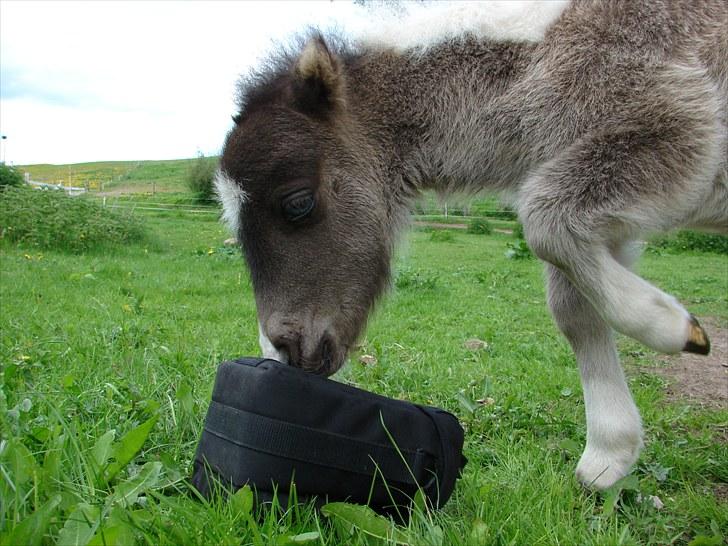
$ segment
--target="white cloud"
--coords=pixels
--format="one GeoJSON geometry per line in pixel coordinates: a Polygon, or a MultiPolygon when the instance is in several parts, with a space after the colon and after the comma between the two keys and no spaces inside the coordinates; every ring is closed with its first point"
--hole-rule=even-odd
{"type": "Polygon", "coordinates": [[[166,2],[30,2],[2,0],[0,8],[0,131],[7,136],[6,161],[18,164],[191,157],[199,150],[209,154],[219,151],[234,111],[235,82],[274,44],[311,24],[323,27],[355,25],[362,11],[348,2],[166,2]]]}

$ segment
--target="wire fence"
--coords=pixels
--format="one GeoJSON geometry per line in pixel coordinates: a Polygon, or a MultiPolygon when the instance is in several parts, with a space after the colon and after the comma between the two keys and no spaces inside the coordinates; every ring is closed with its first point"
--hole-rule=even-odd
{"type": "Polygon", "coordinates": [[[126,211],[153,212],[172,212],[188,214],[206,214],[219,215],[221,211],[215,200],[198,201],[191,199],[177,199],[173,202],[142,200],[132,199],[121,197],[97,196],[92,198],[99,200],[104,207],[126,211]]]}
{"type": "MultiPolygon", "coordinates": [[[[143,193],[119,193],[103,192],[103,182],[84,180],[82,185],[78,184],[74,187],[69,187],[72,179],[69,174],[68,180],[58,180],[54,183],[36,175],[32,181],[26,175],[26,181],[37,186],[61,189],[72,195],[83,194],[88,198],[100,201],[105,207],[127,211],[137,211],[143,213],[172,213],[196,215],[221,215],[220,203],[215,198],[203,199],[190,195],[155,191],[155,184],[151,182],[150,191],[143,193]]],[[[494,200],[477,200],[456,204],[440,201],[433,195],[426,193],[422,200],[413,205],[411,212],[415,222],[425,222],[455,224],[466,224],[477,219],[485,219],[489,221],[516,222],[518,217],[513,210],[503,206],[494,200]]]]}
{"type": "MultiPolygon", "coordinates": [[[[215,199],[201,200],[193,198],[175,197],[174,201],[165,201],[157,198],[141,199],[137,197],[119,196],[96,196],[88,194],[92,198],[100,201],[103,206],[122,211],[156,214],[166,214],[170,213],[195,216],[220,216],[221,212],[220,204],[215,199]]],[[[509,208],[463,206],[461,207],[444,206],[438,207],[425,207],[418,205],[412,209],[412,220],[417,223],[425,223],[448,224],[454,227],[462,227],[474,221],[483,219],[507,226],[516,223],[516,214],[509,208]]]]}

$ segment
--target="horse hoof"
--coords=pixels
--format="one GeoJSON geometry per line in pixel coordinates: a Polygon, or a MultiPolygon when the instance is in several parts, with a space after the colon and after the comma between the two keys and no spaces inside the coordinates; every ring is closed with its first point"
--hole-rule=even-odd
{"type": "Polygon", "coordinates": [[[690,326],[688,339],[683,349],[684,352],[706,355],[710,352],[710,342],[706,333],[697,320],[693,315],[690,315],[690,326]]]}
{"type": "Polygon", "coordinates": [[[587,446],[576,468],[576,477],[586,488],[601,491],[609,488],[620,479],[628,474],[630,469],[637,459],[642,441],[638,439],[633,445],[626,444],[618,449],[593,449],[587,446]]]}

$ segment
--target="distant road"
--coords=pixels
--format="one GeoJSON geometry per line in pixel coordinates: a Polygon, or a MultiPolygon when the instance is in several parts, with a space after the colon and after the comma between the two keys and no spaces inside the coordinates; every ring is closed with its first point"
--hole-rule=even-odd
{"type": "Polygon", "coordinates": [[[65,186],[58,184],[53,184],[28,180],[27,183],[32,186],[44,189],[61,190],[65,191],[68,195],[73,196],[82,194],[87,192],[86,188],[80,187],[75,187],[65,186]]]}

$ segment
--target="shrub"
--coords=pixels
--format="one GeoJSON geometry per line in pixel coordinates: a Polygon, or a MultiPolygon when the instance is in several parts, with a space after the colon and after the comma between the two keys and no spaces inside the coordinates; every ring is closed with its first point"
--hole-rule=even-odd
{"type": "Polygon", "coordinates": [[[669,250],[679,252],[692,251],[709,252],[723,254],[728,254],[728,237],[723,235],[709,234],[685,230],[669,236],[664,236],[653,240],[650,244],[653,248],[669,250]]]}
{"type": "Polygon", "coordinates": [[[533,255],[528,245],[524,239],[519,239],[513,243],[508,243],[507,248],[505,255],[508,259],[527,259],[533,257],[533,255]]]}
{"type": "Polygon", "coordinates": [[[524,228],[522,223],[519,222],[514,226],[513,231],[513,236],[517,239],[525,239],[524,228]]]}
{"type": "Polygon", "coordinates": [[[397,289],[418,289],[431,290],[437,287],[439,279],[438,275],[421,271],[417,271],[407,268],[401,268],[396,274],[394,283],[397,289]]]}
{"type": "Polygon", "coordinates": [[[492,232],[492,228],[490,224],[486,219],[482,218],[473,218],[469,223],[467,230],[468,233],[475,234],[480,234],[487,235],[492,232]]]}
{"type": "Polygon", "coordinates": [[[214,195],[214,178],[218,163],[217,157],[207,157],[200,153],[197,158],[190,166],[187,173],[186,180],[187,187],[194,193],[197,200],[203,202],[213,199],[214,195]]]}
{"type": "Polygon", "coordinates": [[[443,230],[432,230],[430,237],[430,241],[435,242],[454,242],[455,238],[453,233],[451,231],[443,230]]]}
{"type": "Polygon", "coordinates": [[[140,241],[146,237],[143,226],[137,218],[130,213],[124,214],[106,208],[86,197],[70,197],[60,190],[37,190],[27,187],[6,187],[0,191],[0,239],[24,245],[45,249],[57,249],[77,253],[100,247],[116,244],[124,244],[140,241]]]}
{"type": "Polygon", "coordinates": [[[4,163],[0,163],[0,189],[11,186],[15,187],[24,185],[24,177],[17,169],[4,163]]]}

